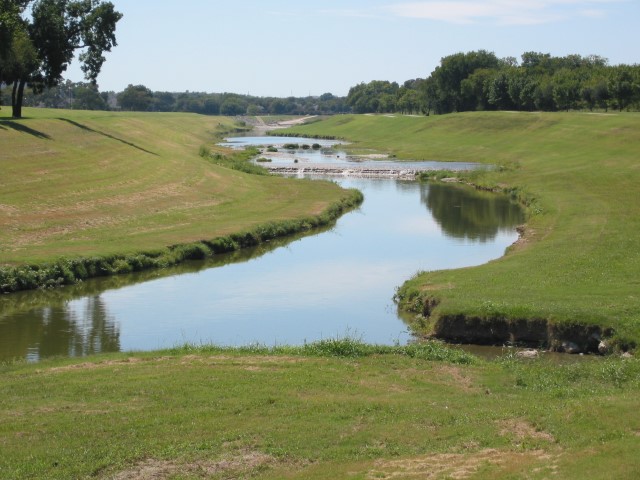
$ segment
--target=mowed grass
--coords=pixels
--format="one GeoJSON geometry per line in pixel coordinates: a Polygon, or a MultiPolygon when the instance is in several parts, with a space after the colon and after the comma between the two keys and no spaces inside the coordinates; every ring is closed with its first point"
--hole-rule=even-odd
{"type": "Polygon", "coordinates": [[[425,117],[340,116],[291,130],[303,134],[332,135],[354,142],[352,149],[370,148],[396,155],[400,158],[452,161],[472,161],[501,166],[501,171],[470,175],[466,178],[477,185],[505,189],[527,202],[529,215],[523,239],[502,258],[480,267],[425,273],[410,281],[400,293],[406,298],[430,297],[441,301],[434,315],[463,314],[470,317],[529,318],[614,328],[621,342],[632,346],[640,341],[640,141],[640,114],[534,113],[488,112],[425,117]]]}
{"type": "Polygon", "coordinates": [[[463,355],[441,355],[445,346],[416,347],[412,356],[407,348],[375,348],[338,341],[323,344],[296,348],[231,350],[205,347],[141,354],[119,354],[80,360],[48,360],[36,365],[22,363],[0,366],[0,478],[16,479],[147,479],[248,478],[271,479],[440,479],[451,478],[506,479],[591,478],[634,479],[640,469],[640,417],[636,411],[640,383],[640,361],[633,359],[587,359],[578,363],[559,365],[542,360],[527,361],[510,358],[495,362],[470,361],[463,355]]]}
{"type": "Polygon", "coordinates": [[[304,218],[322,213],[329,205],[345,196],[345,192],[332,183],[299,181],[269,176],[253,176],[215,165],[198,155],[201,145],[207,145],[217,151],[214,145],[222,132],[234,130],[233,119],[185,114],[95,112],[39,109],[25,109],[23,120],[10,120],[7,108],[0,115],[0,266],[51,261],[63,256],[70,258],[147,251],[172,245],[210,239],[247,230],[266,222],[304,218]]]}

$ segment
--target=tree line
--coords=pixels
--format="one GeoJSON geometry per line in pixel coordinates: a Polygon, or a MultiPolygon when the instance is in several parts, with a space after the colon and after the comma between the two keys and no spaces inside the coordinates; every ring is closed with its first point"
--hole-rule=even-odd
{"type": "Polygon", "coordinates": [[[98,0],[0,0],[0,100],[3,105],[12,105],[12,115],[19,119],[23,105],[56,108],[200,113],[210,115],[294,115],[356,113],[444,114],[454,112],[486,110],[556,111],[582,109],[640,110],[640,65],[610,65],[604,57],[573,55],[554,57],[547,53],[525,52],[519,61],[513,57],[501,58],[486,50],[458,53],[444,57],[429,77],[407,80],[401,87],[397,82],[373,81],[353,86],[345,98],[326,93],[317,97],[258,97],[233,93],[173,92],[154,92],[143,85],[130,85],[121,92],[100,92],[96,80],[105,59],[103,54],[116,45],[115,27],[122,16],[111,3],[98,0]],[[77,51],[87,82],[64,82],[62,76],[77,51]]]}
{"type": "Polygon", "coordinates": [[[357,113],[403,113],[442,114],[454,112],[489,110],[562,111],[582,109],[614,109],[619,110],[640,109],[640,65],[609,65],[607,59],[597,56],[570,55],[563,57],[554,57],[547,53],[527,52],[522,55],[520,63],[513,57],[501,59],[491,52],[480,50],[466,53],[459,53],[442,58],[440,63],[428,78],[409,80],[401,86],[395,82],[377,81],[362,83],[351,88],[347,97],[347,104],[357,113]]]}
{"type": "MultiPolygon", "coordinates": [[[[130,85],[121,92],[107,91],[101,92],[95,83],[87,82],[72,82],[68,80],[52,87],[36,93],[32,92],[25,94],[23,100],[24,106],[54,108],[66,108],[88,110],[109,110],[167,112],[186,112],[213,115],[235,116],[240,115],[327,115],[350,112],[351,108],[346,104],[346,97],[339,97],[329,93],[318,96],[278,98],[274,97],[261,97],[231,93],[179,92],[152,91],[144,85],[130,85]]],[[[4,88],[1,99],[3,105],[11,105],[10,89],[4,88]]]]}

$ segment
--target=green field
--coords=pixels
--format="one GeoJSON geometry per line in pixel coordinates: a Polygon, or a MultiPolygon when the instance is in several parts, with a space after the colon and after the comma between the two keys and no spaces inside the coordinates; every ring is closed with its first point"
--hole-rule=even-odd
{"type": "MultiPolygon", "coordinates": [[[[243,479],[537,479],[560,478],[635,479],[640,470],[639,359],[615,356],[528,360],[509,354],[497,361],[483,361],[435,342],[390,348],[364,345],[352,340],[329,340],[299,347],[228,349],[188,346],[160,352],[111,354],[79,359],[49,359],[36,364],[13,361],[0,366],[0,479],[243,479]]],[[[450,115],[436,118],[340,116],[295,131],[344,137],[356,142],[350,149],[386,151],[401,158],[480,161],[503,166],[502,171],[468,177],[473,183],[508,190],[529,205],[524,239],[503,258],[477,268],[423,274],[407,284],[405,300],[439,299],[434,317],[460,313],[470,317],[541,318],[563,322],[590,322],[613,327],[630,342],[638,339],[638,196],[640,115],[498,114],[450,115]]],[[[153,248],[227,234],[268,219],[287,219],[316,214],[346,194],[335,186],[248,175],[218,166],[198,156],[198,149],[222,130],[235,128],[231,120],[176,114],[125,114],[29,110],[25,121],[0,120],[2,262],[15,263],[48,260],[62,255],[93,254],[153,248]]]]}
{"type": "Polygon", "coordinates": [[[15,364],[0,367],[0,479],[215,479],[248,478],[271,479],[550,479],[635,479],[640,468],[640,417],[636,411],[640,385],[640,364],[638,360],[586,358],[582,362],[560,365],[543,360],[527,361],[510,358],[488,364],[437,345],[375,348],[346,341],[328,341],[299,348],[233,350],[188,348],[147,354],[119,354],[80,360],[45,361],[37,365],[15,364]]]}
{"type": "Polygon", "coordinates": [[[24,119],[18,121],[7,119],[8,111],[3,109],[0,116],[0,266],[51,261],[61,257],[108,255],[155,250],[173,245],[207,240],[252,229],[266,222],[299,219],[318,215],[347,194],[332,183],[296,181],[270,176],[255,176],[219,166],[199,156],[200,147],[206,145],[215,152],[224,153],[214,145],[224,132],[231,132],[237,127],[232,119],[185,114],[91,112],[37,109],[26,109],[24,119]]]}
{"type": "Polygon", "coordinates": [[[411,280],[400,293],[406,307],[421,307],[427,299],[438,303],[424,329],[438,329],[449,318],[465,317],[470,328],[482,328],[483,322],[498,320],[512,321],[540,321],[560,325],[597,326],[614,329],[615,342],[624,347],[634,347],[640,339],[640,166],[640,114],[550,114],[501,112],[457,114],[431,117],[339,116],[292,130],[300,134],[331,135],[351,141],[355,150],[373,149],[395,155],[399,158],[456,161],[473,161],[500,166],[500,171],[467,176],[467,180],[481,186],[507,191],[528,205],[528,218],[523,237],[503,258],[480,267],[426,273],[411,280]]]}

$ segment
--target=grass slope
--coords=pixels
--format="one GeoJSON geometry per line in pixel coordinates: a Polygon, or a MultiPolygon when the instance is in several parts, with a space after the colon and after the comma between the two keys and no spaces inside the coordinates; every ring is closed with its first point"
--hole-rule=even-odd
{"type": "Polygon", "coordinates": [[[25,119],[17,121],[8,118],[4,108],[0,113],[0,180],[0,266],[51,261],[62,256],[69,257],[118,254],[152,250],[172,245],[214,238],[251,229],[266,222],[304,218],[322,213],[331,204],[346,196],[345,192],[332,183],[299,181],[269,176],[257,177],[215,165],[198,156],[200,146],[214,142],[222,132],[234,130],[233,119],[183,114],[89,112],[39,109],[25,109],[25,119]]]}
{"type": "Polygon", "coordinates": [[[560,365],[510,358],[494,363],[474,361],[438,345],[378,349],[338,340],[296,348],[233,350],[189,347],[167,352],[103,356],[82,360],[48,360],[36,365],[22,363],[0,366],[0,477],[15,479],[200,479],[252,478],[267,479],[441,479],[448,478],[505,479],[588,478],[633,479],[640,469],[640,417],[637,413],[637,399],[640,392],[640,360],[591,358],[575,364],[560,365]]]}
{"type": "Polygon", "coordinates": [[[632,345],[640,340],[640,156],[640,115],[634,114],[500,113],[471,113],[429,117],[339,116],[292,130],[301,134],[330,135],[356,142],[353,148],[385,151],[405,159],[422,159],[474,161],[503,166],[501,171],[471,177],[471,181],[479,185],[505,188],[529,203],[529,217],[524,237],[505,257],[481,267],[425,273],[406,284],[401,294],[405,299],[430,298],[440,302],[434,317],[461,314],[476,318],[542,319],[558,323],[594,324],[615,328],[619,342],[632,345]]]}

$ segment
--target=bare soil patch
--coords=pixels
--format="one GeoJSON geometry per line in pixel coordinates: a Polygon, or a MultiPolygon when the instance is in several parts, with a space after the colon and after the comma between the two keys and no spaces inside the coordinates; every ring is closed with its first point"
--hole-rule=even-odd
{"type": "Polygon", "coordinates": [[[394,460],[385,460],[377,461],[374,468],[367,475],[366,479],[382,479],[386,480],[397,479],[438,479],[442,478],[459,479],[471,478],[480,468],[493,467],[499,469],[515,465],[530,464],[534,465],[540,462],[545,462],[549,469],[554,469],[550,462],[551,456],[542,450],[523,452],[515,452],[490,449],[486,449],[475,453],[467,454],[438,454],[394,460]]]}
{"type": "Polygon", "coordinates": [[[115,475],[104,477],[111,480],[163,480],[178,475],[187,475],[191,477],[202,478],[223,474],[229,478],[239,478],[258,468],[275,463],[274,458],[261,452],[249,451],[233,455],[229,455],[218,461],[208,461],[185,463],[152,459],[146,460],[137,464],[131,468],[120,472],[115,475]]]}

